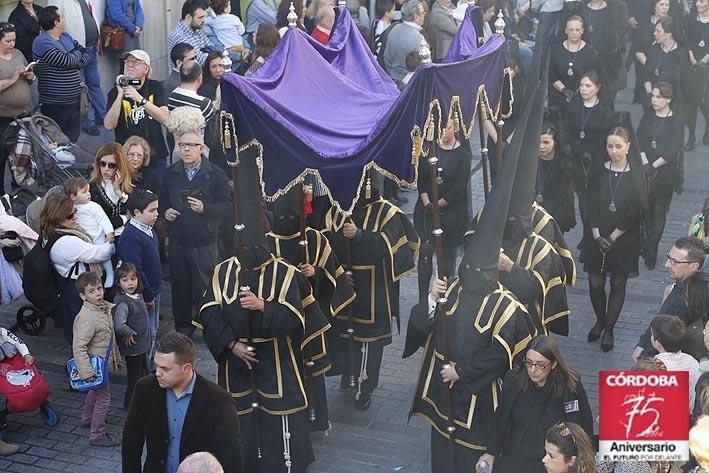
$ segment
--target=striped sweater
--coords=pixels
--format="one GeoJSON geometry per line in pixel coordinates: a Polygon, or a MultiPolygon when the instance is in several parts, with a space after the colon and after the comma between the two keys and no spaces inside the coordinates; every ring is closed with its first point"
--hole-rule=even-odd
{"type": "Polygon", "coordinates": [[[42,31],[33,42],[32,50],[34,59],[37,63],[34,69],[35,73],[38,78],[38,84],[40,103],[52,104],[75,103],[80,100],[81,70],[89,61],[89,56],[86,50],[75,41],[70,35],[63,33],[58,40],[53,39],[46,31],[42,31]]]}

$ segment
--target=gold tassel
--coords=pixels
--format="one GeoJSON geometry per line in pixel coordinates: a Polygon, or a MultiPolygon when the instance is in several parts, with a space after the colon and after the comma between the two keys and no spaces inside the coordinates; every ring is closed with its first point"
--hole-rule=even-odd
{"type": "Polygon", "coordinates": [[[223,123],[223,137],[224,149],[229,151],[232,147],[231,132],[228,120],[224,118],[223,123]]]}
{"type": "Polygon", "coordinates": [[[414,167],[418,167],[419,158],[423,153],[423,139],[419,133],[415,133],[412,139],[413,143],[412,150],[412,158],[411,162],[414,167]]]}
{"type": "Polygon", "coordinates": [[[367,179],[365,187],[365,198],[367,199],[371,199],[372,189],[371,180],[368,176],[367,179]]]}

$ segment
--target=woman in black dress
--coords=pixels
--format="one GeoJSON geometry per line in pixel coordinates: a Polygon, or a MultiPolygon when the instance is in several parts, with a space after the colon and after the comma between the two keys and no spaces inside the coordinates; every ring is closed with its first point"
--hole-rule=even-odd
{"type": "MultiPolygon", "coordinates": [[[[457,139],[453,120],[449,120],[446,128],[442,130],[437,152],[438,161],[437,165],[438,201],[443,232],[443,258],[438,263],[442,269],[441,274],[453,276],[457,249],[462,243],[463,235],[470,220],[470,199],[469,195],[472,155],[468,146],[457,139]]],[[[422,158],[419,165],[418,185],[419,195],[414,211],[414,224],[417,232],[425,242],[419,254],[418,269],[419,300],[426,300],[433,269],[432,259],[433,253],[431,202],[431,178],[428,161],[422,158]]]]}
{"type": "Polygon", "coordinates": [[[650,251],[646,259],[646,264],[649,269],[654,269],[658,245],[665,227],[666,214],[669,209],[678,176],[677,165],[680,154],[682,150],[684,129],[681,121],[673,111],[673,88],[669,83],[658,82],[652,90],[651,109],[644,114],[637,128],[637,134],[642,160],[648,180],[650,212],[652,231],[648,244],[650,251]]]}
{"type": "Polygon", "coordinates": [[[681,113],[681,103],[683,103],[681,83],[687,72],[689,63],[687,50],[679,45],[677,39],[679,33],[679,23],[669,16],[659,19],[655,27],[655,43],[647,52],[647,60],[645,64],[644,89],[647,94],[646,109],[650,109],[650,99],[654,84],[661,81],[671,84],[674,89],[674,102],[673,107],[676,113],[681,113]]]}
{"type": "Polygon", "coordinates": [[[687,76],[685,91],[685,119],[689,132],[685,148],[686,151],[693,151],[695,142],[695,133],[697,117],[697,107],[701,110],[705,120],[705,129],[703,137],[703,144],[709,145],[709,0],[695,0],[695,7],[697,11],[697,15],[687,15],[685,29],[686,43],[689,50],[689,58],[690,66],[687,76]]]}
{"type": "Polygon", "coordinates": [[[548,103],[549,107],[563,108],[571,101],[577,90],[582,75],[594,66],[599,58],[595,48],[582,39],[584,31],[584,19],[577,15],[572,15],[566,21],[564,29],[567,39],[560,44],[552,47],[549,74],[549,88],[548,103]]]}
{"type": "Polygon", "coordinates": [[[560,133],[556,125],[549,123],[544,123],[540,139],[540,145],[537,177],[535,189],[535,199],[552,216],[559,226],[562,232],[567,232],[576,225],[572,179],[572,168],[570,160],[564,148],[560,133]]]}
{"type": "Polygon", "coordinates": [[[606,157],[604,152],[605,138],[611,116],[611,111],[601,100],[599,96],[602,86],[599,76],[593,69],[582,75],[579,87],[579,95],[575,97],[566,109],[564,121],[566,142],[570,145],[573,168],[574,188],[579,200],[579,209],[582,222],[587,220],[586,201],[589,182],[594,172],[602,166],[606,157]]]}
{"type": "Polygon", "coordinates": [[[647,60],[647,52],[652,46],[654,41],[655,25],[662,18],[667,17],[670,7],[670,0],[652,0],[649,14],[638,20],[639,24],[631,36],[632,40],[631,52],[634,58],[635,64],[635,74],[636,82],[634,92],[634,103],[646,104],[647,95],[644,87],[644,79],[645,75],[644,71],[647,60]]]}
{"type": "Polygon", "coordinates": [[[597,320],[588,335],[589,342],[597,340],[603,332],[601,347],[604,352],[610,351],[614,344],[613,329],[622,310],[628,276],[637,276],[641,243],[640,234],[641,216],[646,190],[639,177],[644,180],[639,159],[629,162],[630,134],[624,127],[612,128],[606,139],[606,149],[609,159],[592,177],[589,188],[588,205],[588,224],[582,244],[585,261],[584,269],[588,274],[591,301],[597,320]],[[605,285],[610,274],[610,295],[606,298],[605,285]]]}
{"type": "Polygon", "coordinates": [[[592,0],[588,3],[583,5],[580,14],[584,19],[586,25],[583,36],[584,40],[595,48],[600,57],[600,61],[603,65],[606,85],[604,98],[611,105],[617,91],[624,89],[626,80],[626,72],[623,66],[623,55],[625,48],[625,35],[628,13],[628,8],[621,0],[592,0]]]}
{"type": "Polygon", "coordinates": [[[523,361],[505,376],[500,402],[494,416],[487,442],[487,450],[478,462],[486,461],[496,473],[542,473],[546,470],[539,460],[544,456],[544,440],[546,431],[559,421],[578,423],[588,435],[593,435],[593,417],[586,393],[578,373],[568,368],[561,356],[558,344],[552,336],[540,335],[531,340],[527,346],[523,361]]]}

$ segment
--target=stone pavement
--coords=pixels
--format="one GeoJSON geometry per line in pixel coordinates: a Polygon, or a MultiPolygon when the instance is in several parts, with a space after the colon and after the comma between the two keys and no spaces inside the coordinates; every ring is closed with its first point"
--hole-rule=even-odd
{"type": "MultiPolygon", "coordinates": [[[[353,410],[352,393],[342,392],[336,379],[328,379],[329,405],[333,427],[328,436],[313,439],[317,460],[307,471],[313,473],[412,472],[429,472],[429,426],[416,418],[407,420],[420,360],[420,353],[406,360],[401,359],[404,336],[394,336],[393,344],[386,348],[379,389],[375,391],[371,408],[365,414],[353,410]]],[[[37,413],[11,414],[6,439],[22,446],[21,453],[0,459],[0,471],[37,473],[58,471],[87,473],[120,471],[120,448],[106,449],[88,447],[88,431],[79,427],[79,415],[84,396],[68,390],[63,365],[70,352],[58,330],[47,328],[42,336],[32,337],[21,334],[32,351],[39,359],[39,366],[51,388],[50,400],[63,418],[55,428],[45,427],[37,413]]],[[[598,342],[588,345],[585,335],[595,320],[588,298],[587,280],[580,268],[576,287],[569,290],[569,300],[572,311],[570,338],[559,338],[565,358],[571,367],[581,372],[593,411],[597,414],[597,374],[600,369],[622,369],[630,367],[630,355],[640,334],[658,310],[664,284],[669,283],[663,268],[648,273],[643,266],[639,277],[629,281],[625,307],[616,330],[616,348],[608,354],[601,352],[598,342]]],[[[686,234],[689,217],[700,210],[707,193],[705,179],[709,178],[709,167],[706,163],[709,147],[699,145],[694,152],[686,154],[684,194],[674,197],[660,251],[667,251],[675,239],[686,234]]],[[[125,376],[112,376],[112,408],[108,418],[109,432],[120,436],[125,412],[121,407],[125,384],[125,376]]],[[[417,296],[415,274],[403,281],[401,291],[402,327],[406,327],[408,313],[417,296]]],[[[215,365],[200,336],[196,333],[195,340],[199,349],[198,372],[210,378],[214,377],[215,365]]],[[[13,324],[15,311],[23,302],[18,301],[0,309],[0,325],[8,327],[13,324]]],[[[161,328],[162,332],[171,328],[169,288],[166,284],[163,294],[164,319],[161,328]]],[[[482,205],[481,176],[478,172],[473,179],[474,209],[482,205]]],[[[570,247],[575,248],[581,234],[580,225],[567,235],[570,247]]],[[[618,109],[630,109],[628,91],[618,96],[618,109]]],[[[415,193],[406,193],[410,201],[404,208],[411,212],[415,193]]],[[[634,124],[639,121],[639,106],[632,108],[634,124]]],[[[280,451],[265,454],[281,455],[280,451]]]]}

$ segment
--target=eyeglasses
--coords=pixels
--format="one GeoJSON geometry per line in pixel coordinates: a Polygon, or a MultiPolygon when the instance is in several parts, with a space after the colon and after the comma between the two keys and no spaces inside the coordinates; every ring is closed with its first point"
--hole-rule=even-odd
{"type": "Polygon", "coordinates": [[[11,23],[4,23],[0,24],[0,31],[5,32],[10,32],[15,31],[15,25],[11,23]]]}
{"type": "Polygon", "coordinates": [[[523,363],[527,368],[532,369],[538,369],[542,371],[546,369],[550,366],[551,363],[535,362],[529,360],[525,358],[524,357],[523,362],[523,363]]]}
{"type": "Polygon", "coordinates": [[[100,161],[99,164],[101,168],[115,169],[117,168],[117,164],[113,162],[100,161]]]}
{"type": "Polygon", "coordinates": [[[180,142],[176,144],[182,149],[198,148],[202,146],[202,144],[200,143],[180,142]]]}
{"type": "Polygon", "coordinates": [[[556,429],[559,435],[563,438],[569,437],[570,436],[575,446],[576,442],[575,438],[569,429],[564,422],[559,422],[554,426],[556,429]]]}
{"type": "Polygon", "coordinates": [[[134,153],[127,153],[127,156],[130,158],[143,158],[146,156],[142,153],[132,152],[134,153]]]}
{"type": "Polygon", "coordinates": [[[132,65],[145,64],[146,64],[145,61],[140,60],[131,58],[127,58],[126,60],[125,58],[124,64],[132,65]]]}
{"type": "Polygon", "coordinates": [[[669,253],[667,253],[666,256],[671,265],[674,266],[681,264],[690,264],[695,262],[693,261],[686,261],[678,260],[672,257],[671,257],[669,253]]]}

